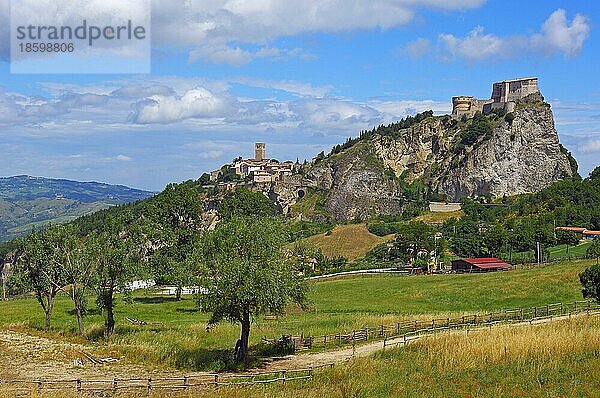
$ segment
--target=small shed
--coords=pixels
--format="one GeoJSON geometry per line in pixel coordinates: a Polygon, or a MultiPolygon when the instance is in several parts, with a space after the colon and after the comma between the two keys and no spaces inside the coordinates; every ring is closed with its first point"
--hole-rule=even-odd
{"type": "Polygon", "coordinates": [[[467,259],[452,260],[452,270],[459,272],[482,272],[501,271],[510,269],[511,265],[498,258],[465,258],[467,259]]]}

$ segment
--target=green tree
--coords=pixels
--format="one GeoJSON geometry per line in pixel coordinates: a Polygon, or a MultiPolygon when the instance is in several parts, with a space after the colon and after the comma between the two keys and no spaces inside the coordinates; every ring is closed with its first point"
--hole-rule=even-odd
{"type": "Polygon", "coordinates": [[[155,247],[150,264],[156,278],[162,281],[176,286],[176,298],[180,300],[183,287],[190,284],[193,280],[189,267],[185,260],[192,250],[194,240],[200,235],[202,226],[202,218],[204,210],[200,194],[193,182],[189,181],[181,184],[170,184],[156,199],[147,217],[141,220],[138,224],[142,232],[141,234],[147,241],[147,245],[155,247]]]}
{"type": "Polygon", "coordinates": [[[105,231],[93,237],[88,243],[97,257],[95,265],[97,277],[95,286],[98,296],[98,303],[102,311],[106,311],[105,326],[105,334],[110,335],[114,332],[115,324],[114,310],[115,302],[115,291],[125,291],[127,282],[132,281],[134,277],[144,274],[140,250],[140,240],[132,230],[128,227],[123,218],[107,218],[105,231]]]}
{"type": "Polygon", "coordinates": [[[582,293],[584,298],[591,298],[599,302],[600,302],[600,267],[597,263],[596,265],[586,269],[579,275],[582,288],[582,293]]]}
{"type": "Polygon", "coordinates": [[[32,231],[28,236],[21,241],[19,250],[21,254],[18,258],[16,275],[15,279],[23,290],[32,290],[37,300],[41,306],[45,314],[45,330],[50,329],[53,310],[56,296],[65,284],[65,280],[64,269],[58,264],[51,260],[54,254],[54,248],[53,244],[54,236],[50,227],[39,232],[32,231]]]}
{"type": "Polygon", "coordinates": [[[399,226],[397,236],[394,245],[400,255],[405,261],[410,260],[414,263],[417,260],[419,251],[424,250],[431,253],[435,248],[435,229],[431,226],[419,221],[411,221],[409,223],[399,226]]]}
{"type": "Polygon", "coordinates": [[[248,363],[248,345],[251,323],[254,318],[267,313],[282,314],[289,300],[304,306],[307,299],[307,285],[303,278],[294,271],[292,260],[284,254],[282,249],[287,240],[284,224],[279,220],[268,217],[235,217],[218,224],[215,230],[206,233],[189,260],[198,266],[206,292],[200,295],[199,303],[202,310],[213,313],[208,324],[213,325],[225,319],[241,324],[241,336],[236,346],[236,361],[248,363]]]}
{"type": "Polygon", "coordinates": [[[557,243],[566,245],[566,251],[568,254],[569,246],[573,246],[578,244],[580,240],[580,235],[575,232],[566,230],[556,230],[557,243]]]}
{"type": "Polygon", "coordinates": [[[274,203],[266,197],[260,192],[254,192],[244,187],[237,187],[235,191],[225,197],[218,207],[218,212],[221,218],[226,220],[236,216],[245,216],[268,217],[274,215],[275,210],[274,203]]]}
{"type": "Polygon", "coordinates": [[[72,225],[60,225],[52,228],[54,250],[51,259],[55,266],[61,268],[64,275],[64,280],[71,290],[70,296],[73,302],[77,321],[79,333],[83,338],[84,334],[83,317],[85,304],[85,295],[87,288],[92,286],[96,274],[96,270],[92,263],[96,255],[86,243],[83,238],[79,236],[77,229],[72,225]]]}
{"type": "Polygon", "coordinates": [[[595,258],[597,262],[596,264],[597,266],[600,260],[600,240],[596,238],[590,245],[587,249],[586,252],[586,256],[590,258],[595,258]]]}

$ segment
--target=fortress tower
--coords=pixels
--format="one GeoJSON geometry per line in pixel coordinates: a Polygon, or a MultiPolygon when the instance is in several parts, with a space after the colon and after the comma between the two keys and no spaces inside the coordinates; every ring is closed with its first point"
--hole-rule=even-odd
{"type": "Polygon", "coordinates": [[[255,143],[255,160],[261,161],[266,159],[266,144],[264,143],[255,143]]]}

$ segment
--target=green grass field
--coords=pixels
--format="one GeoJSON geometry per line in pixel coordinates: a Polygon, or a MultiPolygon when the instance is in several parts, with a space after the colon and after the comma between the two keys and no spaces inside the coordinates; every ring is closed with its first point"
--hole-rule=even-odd
{"type": "MultiPolygon", "coordinates": [[[[549,253],[549,258],[551,261],[566,260],[585,257],[587,249],[591,243],[590,241],[583,241],[575,246],[559,245],[547,248],[546,249],[549,253]]],[[[503,254],[501,257],[510,262],[509,257],[513,260],[535,262],[535,251],[531,250],[531,251],[507,253],[503,254]]]]}
{"type": "MultiPolygon", "coordinates": [[[[406,276],[383,275],[347,277],[313,283],[312,299],[313,309],[306,311],[290,307],[286,315],[277,319],[256,319],[251,334],[251,344],[257,344],[262,336],[272,337],[290,333],[294,334],[319,335],[387,323],[413,317],[447,313],[480,312],[505,308],[541,305],[562,301],[567,302],[581,299],[578,274],[593,261],[552,264],[546,267],[487,274],[458,275],[406,276]]],[[[91,309],[85,319],[88,338],[103,351],[123,355],[132,363],[172,367],[189,370],[200,369],[220,369],[224,364],[219,362],[224,350],[230,350],[239,336],[239,325],[224,323],[207,332],[206,326],[209,316],[196,310],[195,300],[189,297],[180,302],[168,297],[159,297],[137,292],[130,304],[119,300],[116,310],[118,326],[116,335],[108,341],[101,340],[103,318],[93,307],[93,297],[89,303],[91,309]],[[150,322],[162,322],[163,326],[134,326],[127,323],[126,317],[135,318],[150,322]]],[[[75,316],[71,315],[72,305],[68,297],[62,296],[58,300],[53,319],[53,327],[50,333],[38,331],[43,322],[43,312],[34,299],[0,302],[0,325],[58,338],[66,338],[77,341],[75,316]]]]}

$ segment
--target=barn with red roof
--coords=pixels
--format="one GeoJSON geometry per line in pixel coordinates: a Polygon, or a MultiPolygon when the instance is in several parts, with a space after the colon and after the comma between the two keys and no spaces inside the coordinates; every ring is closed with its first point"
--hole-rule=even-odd
{"type": "Polygon", "coordinates": [[[467,259],[452,260],[452,270],[459,272],[482,272],[501,271],[510,269],[511,265],[498,258],[465,258],[467,259]]]}

